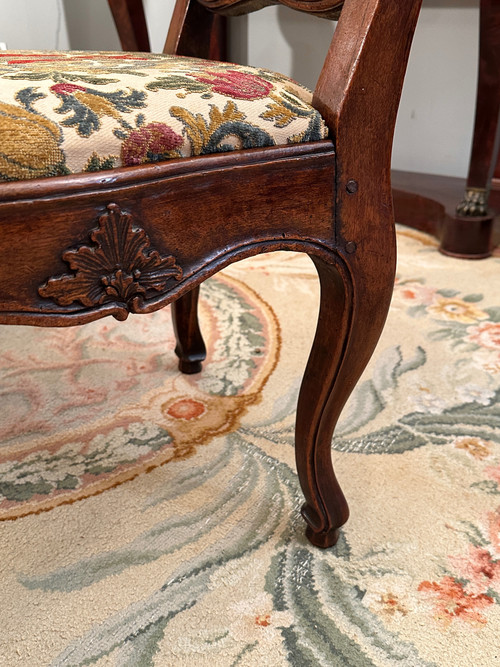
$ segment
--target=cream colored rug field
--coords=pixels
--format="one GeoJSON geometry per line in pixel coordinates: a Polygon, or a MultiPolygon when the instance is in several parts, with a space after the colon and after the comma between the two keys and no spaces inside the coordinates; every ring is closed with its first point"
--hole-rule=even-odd
{"type": "Polygon", "coordinates": [[[307,544],[299,511],[302,501],[294,466],[293,431],[297,393],[313,335],[318,303],[318,286],[312,263],[304,256],[285,253],[257,257],[232,266],[202,286],[201,318],[209,355],[202,374],[189,377],[178,374],[168,309],[121,323],[105,320],[70,330],[0,327],[0,665],[4,667],[83,666],[150,667],[412,666],[489,667],[500,665],[500,258],[469,263],[440,256],[431,238],[400,228],[399,265],[391,313],[374,358],[346,408],[332,445],[335,468],[352,510],[337,546],[324,552],[307,544]]]}

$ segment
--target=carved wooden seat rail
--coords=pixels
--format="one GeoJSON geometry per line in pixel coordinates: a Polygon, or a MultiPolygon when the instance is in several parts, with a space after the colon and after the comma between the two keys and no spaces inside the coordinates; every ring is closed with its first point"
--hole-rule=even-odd
{"type": "MultiPolygon", "coordinates": [[[[344,6],[311,103],[325,121],[329,134],[327,139],[166,159],[155,163],[97,171],[33,179],[10,165],[19,180],[0,185],[0,323],[45,326],[79,325],[109,315],[123,320],[130,313],[149,313],[171,302],[181,371],[198,372],[205,352],[196,312],[199,283],[230,263],[255,254],[279,250],[302,251],[313,258],[321,284],[321,302],[317,330],[299,395],[296,428],[296,454],[298,474],[306,500],[303,511],[310,541],[322,547],[332,545],[348,515],[347,504],[334,475],[331,458],[331,437],[341,410],[371,356],[383,326],[391,299],[395,267],[395,240],[390,177],[390,158],[396,113],[420,0],[285,0],[288,7],[334,18],[344,6]]],[[[164,52],[203,59],[224,52],[219,12],[238,13],[260,7],[265,3],[228,0],[177,0],[164,52]]],[[[73,105],[89,103],[90,93],[72,82],[51,87],[66,105],[70,94],[77,100],[73,105]]],[[[32,98],[22,117],[37,113],[38,98],[32,98]]]]}

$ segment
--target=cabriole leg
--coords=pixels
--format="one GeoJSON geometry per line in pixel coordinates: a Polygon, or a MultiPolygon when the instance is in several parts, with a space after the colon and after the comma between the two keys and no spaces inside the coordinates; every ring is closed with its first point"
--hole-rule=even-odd
{"type": "Polygon", "coordinates": [[[316,333],[300,391],[297,411],[295,448],[298,475],[306,501],[301,511],[308,525],[306,535],[313,545],[325,548],[334,545],[338,538],[338,529],[347,521],[349,514],[348,506],[333,470],[331,455],[331,442],[334,429],[342,409],[370,358],[383,327],[393,287],[393,274],[390,269],[377,286],[368,287],[363,275],[359,281],[351,280],[347,271],[316,257],[312,257],[320,277],[321,294],[320,309],[316,333]]]}
{"type": "Polygon", "coordinates": [[[179,359],[179,370],[183,373],[188,374],[192,374],[200,372],[202,368],[202,362],[206,357],[206,349],[199,326],[198,319],[198,307],[199,287],[196,287],[172,303],[171,309],[173,325],[176,341],[175,352],[179,359]]]}

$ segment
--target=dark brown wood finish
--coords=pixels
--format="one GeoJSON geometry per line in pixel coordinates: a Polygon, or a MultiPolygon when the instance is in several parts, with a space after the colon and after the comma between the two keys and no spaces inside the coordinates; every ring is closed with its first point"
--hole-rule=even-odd
{"type": "Polygon", "coordinates": [[[493,189],[490,194],[492,218],[464,217],[461,225],[455,211],[456,203],[465,191],[466,179],[428,174],[394,171],[392,176],[394,208],[396,221],[434,236],[441,241],[447,238],[448,245],[452,246],[453,253],[443,253],[466,259],[480,259],[489,257],[500,243],[500,190],[493,189]]]}
{"type": "MultiPolygon", "coordinates": [[[[290,250],[305,252],[314,259],[321,285],[321,303],[317,329],[299,396],[296,427],[296,454],[298,474],[306,500],[303,513],[308,525],[307,534],[312,543],[324,547],[334,544],[348,515],[347,504],[333,472],[330,441],[341,410],[371,356],[383,326],[391,298],[395,267],[395,240],[390,178],[390,155],[396,113],[411,40],[421,0],[346,0],[313,100],[329,125],[332,140],[183,159],[152,165],[3,185],[0,192],[0,315],[1,323],[58,326],[81,324],[110,314],[122,320],[130,313],[149,313],[173,301],[177,348],[183,372],[197,372],[205,353],[196,315],[197,287],[202,281],[231,262],[262,252],[290,250]]],[[[194,0],[178,0],[165,47],[166,53],[201,56],[225,53],[223,24],[194,0]]],[[[315,13],[338,9],[340,3],[321,0],[296,7],[315,13]]],[[[219,3],[224,11],[237,3],[226,0],[219,3]]]]}
{"type": "MultiPolygon", "coordinates": [[[[321,244],[325,238],[331,246],[331,228],[334,208],[332,181],[334,155],[332,142],[325,141],[280,148],[257,149],[167,162],[100,173],[3,184],[0,198],[0,218],[10,249],[1,262],[2,305],[0,321],[43,326],[81,324],[111,313],[123,320],[129,312],[141,313],[151,312],[165,305],[232,261],[266,250],[268,245],[275,249],[278,240],[283,246],[295,247],[298,242],[321,244]],[[111,296],[101,303],[89,304],[83,291],[79,300],[63,305],[47,294],[47,283],[52,278],[71,273],[68,267],[69,253],[79,246],[96,246],[95,231],[112,203],[147,235],[148,249],[166,257],[172,256],[182,269],[182,277],[170,281],[161,292],[150,291],[131,300],[111,296]],[[304,202],[311,195],[317,199],[317,219],[313,220],[304,202]],[[25,247],[30,247],[33,255],[29,263],[20,260],[25,247]],[[255,219],[259,221],[259,235],[255,234],[255,219]],[[268,201],[279,202],[272,210],[268,201]],[[288,184],[293,179],[293,196],[288,184]]],[[[108,269],[104,260],[96,280],[108,277],[108,269]]],[[[132,276],[135,269],[124,262],[123,271],[132,276]]]]}
{"type": "Polygon", "coordinates": [[[315,262],[321,281],[322,297],[318,328],[300,393],[297,414],[296,448],[297,466],[306,501],[303,512],[308,525],[308,539],[320,546],[328,546],[336,541],[339,527],[347,518],[347,508],[331,466],[330,443],[334,428],[344,405],[370,358],[383,328],[391,300],[395,271],[395,241],[390,172],[392,141],[397,110],[412,37],[420,7],[420,2],[364,2],[362,12],[359,3],[346,3],[314,94],[313,103],[327,121],[335,138],[336,158],[336,238],[337,256],[315,262]]]}
{"type": "Polygon", "coordinates": [[[150,50],[149,38],[142,0],[107,0],[116,26],[122,49],[126,51],[133,51],[146,52],[150,50]]]}
{"type": "Polygon", "coordinates": [[[199,0],[203,5],[212,11],[225,15],[231,16],[243,14],[256,11],[266,6],[277,4],[281,4],[295,10],[325,18],[337,20],[340,15],[344,0],[199,0]]]}
{"type": "MultiPolygon", "coordinates": [[[[490,39],[494,40],[495,55],[497,58],[495,66],[495,72],[491,74],[496,77],[496,84],[499,91],[500,89],[500,3],[495,1],[494,13],[495,11],[494,24],[496,27],[496,33],[488,32],[490,39]]],[[[496,164],[491,185],[490,202],[491,207],[495,212],[500,213],[500,151],[496,158],[496,164]]],[[[499,246],[498,236],[494,233],[493,246],[499,246]]],[[[498,136],[499,127],[497,126],[496,131],[498,136]]]]}
{"type": "Polygon", "coordinates": [[[500,110],[500,4],[499,0],[481,0],[480,7],[480,30],[479,63],[476,114],[469,171],[467,181],[467,188],[488,189],[493,164],[497,157],[495,141],[497,133],[500,110]]]}
{"type": "Polygon", "coordinates": [[[446,219],[442,229],[440,250],[445,254],[472,259],[488,257],[493,249],[492,237],[493,233],[494,215],[489,206],[489,197],[494,166],[498,155],[498,142],[500,103],[500,0],[480,0],[480,34],[478,80],[476,100],[476,114],[469,170],[464,197],[457,205],[455,219],[446,219]]]}
{"type": "Polygon", "coordinates": [[[175,348],[175,352],[179,359],[179,370],[186,374],[190,374],[199,373],[202,369],[202,362],[206,357],[206,349],[198,321],[198,310],[199,286],[196,287],[175,301],[172,305],[172,318],[174,331],[177,343],[175,348]]]}
{"type": "Polygon", "coordinates": [[[180,55],[222,61],[227,60],[227,25],[225,17],[211,12],[199,2],[188,0],[178,0],[175,5],[163,53],[170,55],[180,55]]]}

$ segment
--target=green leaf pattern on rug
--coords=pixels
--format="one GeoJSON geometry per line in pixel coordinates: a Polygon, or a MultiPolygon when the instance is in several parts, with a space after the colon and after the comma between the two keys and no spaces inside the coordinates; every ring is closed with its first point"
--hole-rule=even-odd
{"type": "MultiPolygon", "coordinates": [[[[190,469],[186,476],[173,479],[172,498],[184,492],[184,485],[191,486],[193,479],[205,479],[220,470],[221,463],[236,456],[240,459],[239,472],[229,483],[223,494],[212,504],[204,506],[198,511],[183,517],[174,516],[144,533],[132,543],[120,550],[95,556],[40,577],[24,577],[22,582],[27,588],[66,592],[91,586],[106,577],[122,572],[135,565],[141,565],[178,550],[209,533],[252,495],[255,502],[251,515],[222,540],[215,541],[197,556],[181,565],[156,593],[96,627],[71,646],[53,662],[53,667],[92,664],[118,647],[125,646],[154,625],[161,624],[200,600],[208,589],[211,575],[224,563],[242,557],[266,542],[282,522],[284,505],[283,494],[290,492],[290,479],[294,476],[287,466],[279,467],[274,460],[254,448],[244,447],[236,436],[230,435],[219,457],[211,464],[209,470],[190,469]],[[258,478],[264,479],[264,487],[259,495],[254,492],[258,478]],[[283,486],[283,475],[287,483],[283,486]]],[[[137,647],[139,654],[143,651],[142,644],[137,647]]],[[[299,497],[295,482],[294,495],[299,497]]]]}
{"type": "Polygon", "coordinates": [[[354,437],[350,439],[334,438],[333,446],[336,451],[362,453],[367,454],[400,453],[430,444],[437,445],[445,445],[460,437],[475,437],[487,440],[500,438],[500,389],[492,395],[491,403],[485,406],[476,402],[471,402],[445,409],[438,414],[432,413],[413,412],[403,416],[392,426],[369,433],[361,437],[354,437]]]}
{"type": "Polygon", "coordinates": [[[155,425],[138,422],[125,428],[119,427],[106,434],[98,434],[89,442],[85,452],[77,453],[79,447],[77,443],[71,442],[58,450],[56,454],[51,454],[49,450],[38,450],[22,459],[0,463],[0,502],[4,500],[22,502],[36,495],[47,495],[60,489],[73,489],[79,486],[83,477],[90,475],[96,477],[112,471],[118,467],[135,461],[139,458],[164,447],[172,441],[170,434],[165,430],[155,425]]]}
{"type": "Polygon", "coordinates": [[[362,604],[364,592],[344,580],[340,574],[345,565],[342,561],[349,558],[348,546],[342,540],[336,552],[336,568],[329,565],[318,553],[291,543],[273,559],[273,576],[268,577],[267,588],[273,595],[276,609],[289,609],[296,621],[289,627],[281,629],[287,649],[290,662],[295,667],[376,667],[382,651],[386,665],[407,664],[417,664],[423,667],[433,664],[422,660],[415,648],[384,629],[378,618],[362,604]]]}
{"type": "MultiPolygon", "coordinates": [[[[200,539],[217,525],[223,525],[228,516],[253,497],[255,504],[250,515],[223,538],[216,541],[179,567],[158,591],[98,625],[68,648],[52,663],[52,667],[91,665],[112,653],[119,665],[154,666],[154,656],[168,623],[178,615],[203,600],[210,590],[211,580],[219,569],[230,562],[245,558],[268,541],[278,539],[276,556],[272,559],[267,576],[266,589],[275,603],[270,617],[295,619],[294,623],[277,621],[291,664],[300,667],[323,665],[327,667],[365,667],[378,664],[375,656],[382,654],[389,665],[410,659],[423,667],[431,664],[419,659],[417,651],[385,629],[378,618],[362,603],[363,594],[323,562],[321,553],[305,545],[299,537],[303,527],[298,515],[283,522],[284,494],[291,495],[294,507],[302,503],[295,473],[286,465],[234,434],[227,437],[225,447],[207,468],[190,467],[186,473],[172,478],[173,486],[167,494],[149,500],[144,509],[164,500],[173,500],[221,471],[231,458],[240,458],[239,471],[219,498],[199,511],[182,517],[174,516],[141,535],[136,541],[120,550],[95,556],[39,577],[24,577],[21,582],[28,588],[64,592],[89,587],[104,578],[160,558],[200,539]],[[335,609],[341,613],[343,621],[339,626],[331,612],[335,609]],[[351,634],[355,627],[362,629],[362,636],[353,640],[351,634]],[[264,480],[265,487],[255,494],[258,478],[264,480]],[[325,603],[332,611],[326,612],[325,603]]],[[[342,536],[335,555],[340,567],[350,558],[350,547],[342,536]]],[[[220,645],[235,643],[235,637],[223,635],[217,639],[220,645]]],[[[240,655],[252,650],[252,643],[240,649],[240,655]]],[[[206,638],[206,651],[213,641],[206,638]]],[[[271,622],[266,617],[260,621],[264,625],[271,622]]]]}
{"type": "Polygon", "coordinates": [[[251,375],[256,366],[255,359],[261,356],[263,347],[266,343],[262,323],[252,311],[252,305],[232,287],[221,282],[211,280],[205,283],[202,288],[204,298],[212,308],[218,312],[218,327],[219,335],[209,362],[199,380],[199,387],[208,393],[223,396],[232,396],[237,394],[251,375]]]}

